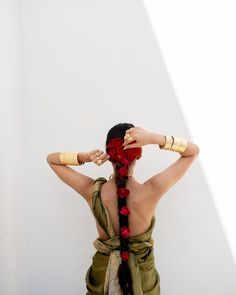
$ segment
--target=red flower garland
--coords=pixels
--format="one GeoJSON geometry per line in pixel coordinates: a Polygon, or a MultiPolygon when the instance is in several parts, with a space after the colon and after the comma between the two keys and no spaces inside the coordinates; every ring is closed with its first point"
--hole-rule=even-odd
{"type": "Polygon", "coordinates": [[[123,260],[127,261],[129,257],[129,252],[127,251],[121,251],[121,256],[123,260]]]}
{"type": "Polygon", "coordinates": [[[118,173],[119,171],[119,173],[122,177],[127,176],[128,176],[128,169],[127,168],[123,166],[124,167],[119,168],[118,173]]]}
{"type": "MultiPolygon", "coordinates": [[[[118,138],[113,138],[111,139],[106,147],[106,151],[109,156],[110,156],[109,161],[115,163],[117,162],[121,164],[121,166],[118,170],[119,175],[123,177],[128,175],[128,167],[134,159],[138,159],[142,156],[142,151],[141,147],[133,148],[128,148],[124,150],[124,146],[122,145],[124,142],[124,138],[120,138],[116,137],[118,138]]],[[[128,226],[124,226],[120,228],[120,235],[124,238],[129,238],[130,234],[130,229],[128,226]]],[[[129,194],[129,189],[123,188],[117,188],[117,193],[118,197],[123,198],[127,197],[129,194]]],[[[123,206],[119,212],[120,214],[128,216],[131,212],[127,206],[123,206]]],[[[127,261],[129,257],[129,251],[121,251],[120,254],[123,260],[127,261]]],[[[135,142],[134,140],[132,143],[135,142]]]]}
{"type": "Polygon", "coordinates": [[[128,238],[130,234],[130,228],[126,226],[122,226],[124,227],[121,227],[120,232],[121,232],[121,236],[124,238],[128,238]]]}
{"type": "Polygon", "coordinates": [[[120,211],[119,210],[120,214],[125,215],[129,215],[131,213],[128,207],[127,206],[123,206],[121,210],[120,211]]]}
{"type": "Polygon", "coordinates": [[[117,195],[121,198],[127,197],[129,194],[129,189],[125,188],[118,188],[117,191],[117,195]]]}

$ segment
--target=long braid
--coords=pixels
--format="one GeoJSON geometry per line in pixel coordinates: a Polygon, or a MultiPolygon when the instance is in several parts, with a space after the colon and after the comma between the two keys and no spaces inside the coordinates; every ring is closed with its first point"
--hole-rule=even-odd
{"type": "Polygon", "coordinates": [[[110,156],[109,160],[115,164],[115,183],[117,187],[118,213],[119,217],[120,241],[120,250],[121,262],[118,269],[118,275],[120,286],[122,290],[124,295],[134,295],[132,284],[132,277],[128,262],[130,251],[129,234],[130,236],[129,222],[128,218],[131,213],[129,209],[126,205],[129,194],[129,190],[125,187],[128,179],[128,170],[130,165],[134,159],[138,159],[141,157],[142,149],[140,148],[131,148],[123,150],[122,144],[125,140],[123,138],[126,130],[134,126],[133,124],[125,123],[119,123],[111,128],[108,133],[106,143],[106,151],[110,156]]]}
{"type": "MultiPolygon", "coordinates": [[[[121,259],[122,263],[119,265],[118,274],[119,282],[124,295],[133,295],[132,280],[130,269],[128,264],[129,250],[130,250],[129,245],[129,237],[123,237],[121,233],[121,229],[125,230],[126,229],[127,234],[128,232],[129,223],[128,220],[128,213],[127,215],[123,214],[120,213],[122,209],[127,208],[128,208],[126,205],[127,201],[126,197],[121,197],[118,195],[118,212],[119,216],[120,234],[120,250],[122,261],[121,259]]],[[[115,168],[116,173],[115,174],[115,181],[118,189],[119,188],[125,189],[128,177],[127,175],[123,177],[119,175],[118,171],[122,166],[122,164],[117,164],[115,168]]]]}

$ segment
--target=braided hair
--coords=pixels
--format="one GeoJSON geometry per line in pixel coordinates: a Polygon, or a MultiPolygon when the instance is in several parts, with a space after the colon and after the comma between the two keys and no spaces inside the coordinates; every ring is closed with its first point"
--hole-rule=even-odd
{"type": "Polygon", "coordinates": [[[129,190],[125,188],[128,178],[128,166],[132,163],[134,159],[140,159],[142,152],[142,148],[140,147],[123,149],[122,143],[124,142],[124,138],[126,130],[135,126],[130,123],[119,123],[111,128],[107,133],[106,146],[106,151],[110,156],[109,161],[115,164],[115,183],[117,187],[118,210],[120,234],[119,233],[120,241],[120,250],[121,262],[118,269],[118,273],[119,283],[124,295],[134,295],[132,285],[132,278],[128,262],[130,250],[129,239],[130,232],[128,218],[129,214],[131,213],[129,209],[126,205],[126,199],[129,194],[129,190]]]}

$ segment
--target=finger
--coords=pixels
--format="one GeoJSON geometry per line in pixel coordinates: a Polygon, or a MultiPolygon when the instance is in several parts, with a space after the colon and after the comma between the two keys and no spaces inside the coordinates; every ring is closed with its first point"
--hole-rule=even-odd
{"type": "Polygon", "coordinates": [[[131,132],[127,133],[126,133],[123,139],[125,140],[123,141],[127,141],[130,142],[129,136],[127,139],[127,134],[129,134],[132,139],[132,141],[133,141],[136,135],[136,133],[135,132],[129,133],[131,132]]]}
{"type": "Polygon", "coordinates": [[[122,144],[124,146],[128,145],[129,144],[130,144],[135,141],[135,139],[133,135],[132,137],[132,141],[131,141],[127,139],[126,138],[122,144]]]}
{"type": "Polygon", "coordinates": [[[102,154],[99,158],[99,159],[103,159],[107,157],[107,154],[106,153],[102,154]]]}
{"type": "Polygon", "coordinates": [[[137,143],[132,143],[134,144],[129,144],[124,147],[124,150],[128,148],[140,147],[139,146],[137,143]]]}
{"type": "Polygon", "coordinates": [[[98,150],[94,152],[93,152],[91,156],[93,158],[99,155],[100,153],[100,151],[98,150]]]}
{"type": "Polygon", "coordinates": [[[100,159],[95,158],[97,159],[93,162],[97,163],[98,160],[101,160],[101,165],[109,159],[110,155],[103,155],[98,158],[100,159]]]}
{"type": "Polygon", "coordinates": [[[94,161],[96,160],[96,162],[101,155],[102,155],[103,151],[99,151],[97,152],[93,155],[91,157],[93,162],[94,161]]]}
{"type": "Polygon", "coordinates": [[[127,135],[127,133],[132,134],[136,131],[135,127],[128,129],[125,131],[125,135],[127,135]]]}
{"type": "Polygon", "coordinates": [[[96,149],[92,151],[91,154],[93,155],[100,151],[99,149],[96,149]]]}
{"type": "Polygon", "coordinates": [[[99,156],[103,154],[105,152],[103,151],[99,151],[94,154],[97,156],[99,156]]]}
{"type": "Polygon", "coordinates": [[[132,127],[125,131],[128,132],[134,132],[138,131],[140,127],[136,126],[134,127],[132,127]]]}
{"type": "Polygon", "coordinates": [[[110,155],[108,155],[104,158],[103,163],[107,161],[110,157],[110,155]]]}

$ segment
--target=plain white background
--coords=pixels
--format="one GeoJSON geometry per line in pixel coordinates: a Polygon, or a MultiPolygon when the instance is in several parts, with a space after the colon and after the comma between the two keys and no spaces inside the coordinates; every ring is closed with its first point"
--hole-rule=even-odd
{"type": "Polygon", "coordinates": [[[236,140],[234,136],[235,117],[234,113],[236,97],[235,79],[236,73],[236,37],[235,33],[236,21],[236,2],[231,0],[201,0],[196,2],[185,0],[176,1],[172,0],[161,1],[155,0],[145,0],[144,3],[165,62],[187,125],[191,130],[192,136],[201,142],[201,164],[221,222],[236,263],[236,236],[235,232],[236,220],[235,210],[236,204],[236,189],[234,183],[234,168],[236,164],[236,155],[234,151],[236,140]]]}
{"type": "MultiPolygon", "coordinates": [[[[110,127],[120,122],[130,122],[151,131],[163,134],[169,133],[197,142],[201,148],[201,143],[193,138],[184,118],[152,27],[141,1],[90,1],[7,1],[1,0],[1,67],[0,71],[1,83],[1,167],[0,282],[1,294],[7,295],[76,294],[86,294],[84,275],[91,263],[95,252],[92,243],[97,236],[95,222],[87,205],[80,195],[67,186],[55,175],[46,162],[46,154],[64,150],[87,151],[97,148],[104,149],[106,134],[110,127]]],[[[216,208],[201,166],[199,157],[185,176],[161,200],[156,213],[157,221],[154,232],[156,265],[161,277],[162,295],[194,294],[235,294],[235,266],[216,208]]],[[[137,162],[136,179],[142,182],[178,159],[178,154],[160,150],[156,145],[143,146],[143,158],[137,162]]],[[[75,168],[92,177],[109,176],[112,172],[112,165],[108,162],[99,168],[92,163],[75,168]]]]}

